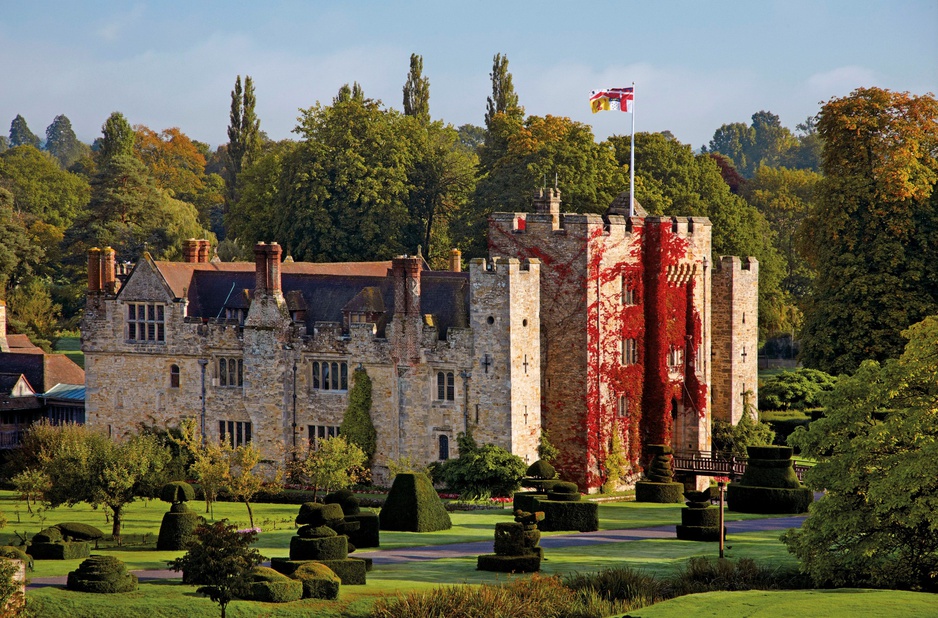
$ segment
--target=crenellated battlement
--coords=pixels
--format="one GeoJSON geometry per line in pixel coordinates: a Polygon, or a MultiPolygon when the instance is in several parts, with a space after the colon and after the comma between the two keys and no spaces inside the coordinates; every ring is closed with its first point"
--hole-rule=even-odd
{"type": "Polygon", "coordinates": [[[472,278],[475,279],[477,275],[484,274],[490,275],[519,273],[524,274],[528,274],[533,273],[535,278],[539,276],[540,262],[537,258],[532,258],[521,260],[514,258],[495,257],[488,260],[484,258],[475,258],[470,261],[470,273],[472,278]]]}
{"type": "Polygon", "coordinates": [[[758,280],[759,269],[758,260],[753,256],[748,256],[742,259],[737,256],[721,256],[720,260],[715,262],[714,267],[714,276],[736,278],[740,277],[758,280]]]}

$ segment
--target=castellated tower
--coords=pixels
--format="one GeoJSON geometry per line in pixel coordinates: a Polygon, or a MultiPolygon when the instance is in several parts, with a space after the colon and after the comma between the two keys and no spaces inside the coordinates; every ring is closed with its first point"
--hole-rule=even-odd
{"type": "Polygon", "coordinates": [[[713,318],[712,368],[713,386],[713,409],[714,419],[738,423],[744,411],[744,392],[755,412],[758,397],[758,261],[753,257],[741,258],[733,256],[724,256],[715,265],[713,276],[712,314],[713,318]]]}
{"type": "Polygon", "coordinates": [[[707,316],[709,288],[710,223],[706,218],[626,216],[613,207],[605,215],[561,213],[558,189],[542,189],[534,194],[534,213],[493,213],[489,223],[490,255],[540,259],[542,422],[561,453],[555,464],[564,478],[578,483],[583,490],[595,490],[606,481],[605,462],[612,448],[614,432],[618,432],[631,468],[625,474],[637,474],[643,464],[645,444],[667,443],[681,449],[703,449],[709,445],[709,320],[707,316]]]}
{"type": "Polygon", "coordinates": [[[473,357],[469,393],[468,424],[477,442],[498,445],[532,463],[537,459],[537,447],[541,429],[540,332],[540,263],[539,259],[494,258],[488,261],[480,258],[470,262],[470,323],[473,339],[473,357]]]}

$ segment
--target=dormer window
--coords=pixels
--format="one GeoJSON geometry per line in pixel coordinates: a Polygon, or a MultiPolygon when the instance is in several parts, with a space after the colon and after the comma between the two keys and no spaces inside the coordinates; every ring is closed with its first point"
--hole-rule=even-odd
{"type": "Polygon", "coordinates": [[[127,340],[133,342],[165,342],[165,323],[164,314],[165,308],[164,304],[146,303],[127,303],[127,340]]]}

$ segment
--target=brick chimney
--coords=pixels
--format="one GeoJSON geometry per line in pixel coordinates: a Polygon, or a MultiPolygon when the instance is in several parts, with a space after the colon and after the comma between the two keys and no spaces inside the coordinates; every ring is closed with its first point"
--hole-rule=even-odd
{"type": "Polygon", "coordinates": [[[281,277],[281,263],[282,249],[280,245],[275,242],[268,244],[261,242],[254,246],[255,262],[255,297],[277,295],[282,294],[281,277]]]}
{"type": "Polygon", "coordinates": [[[197,240],[198,244],[198,263],[209,263],[211,256],[211,242],[206,239],[197,240]]]}
{"type": "Polygon", "coordinates": [[[101,290],[109,294],[113,294],[117,292],[116,271],[116,251],[110,247],[105,247],[101,252],[101,290]]]}
{"type": "Polygon", "coordinates": [[[88,250],[88,289],[89,293],[98,293],[102,290],[101,271],[101,250],[95,247],[88,250]]]}
{"type": "Polygon", "coordinates": [[[0,352],[9,352],[10,350],[7,339],[6,312],[6,305],[4,300],[0,300],[0,352]]]}
{"type": "Polygon", "coordinates": [[[199,262],[199,251],[200,241],[193,238],[189,238],[184,241],[183,250],[184,261],[187,263],[195,263],[199,262]]]}
{"type": "Polygon", "coordinates": [[[394,281],[395,299],[395,313],[411,316],[420,316],[420,290],[421,268],[421,258],[417,257],[402,256],[392,259],[392,276],[394,281]]]}
{"type": "Polygon", "coordinates": [[[449,262],[449,270],[452,272],[462,272],[461,259],[461,250],[453,248],[451,251],[449,262]]]}

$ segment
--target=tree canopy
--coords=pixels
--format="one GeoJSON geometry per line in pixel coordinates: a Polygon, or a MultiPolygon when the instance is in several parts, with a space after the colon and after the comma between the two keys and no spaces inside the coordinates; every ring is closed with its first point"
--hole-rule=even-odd
{"type": "Polygon", "coordinates": [[[87,146],[81,143],[75,134],[70,121],[65,115],[58,115],[46,129],[46,136],[45,149],[56,158],[63,169],[67,169],[89,150],[87,146]]]}
{"type": "Polygon", "coordinates": [[[11,123],[9,138],[10,146],[14,147],[18,146],[27,145],[39,149],[41,146],[41,139],[33,133],[29,128],[25,118],[21,115],[17,115],[11,123]]]}
{"type": "Polygon", "coordinates": [[[938,174],[938,101],[931,95],[917,96],[869,87],[825,104],[819,114],[818,131],[824,141],[823,178],[819,183],[817,196],[806,218],[801,235],[803,254],[818,272],[805,313],[802,354],[804,364],[834,374],[854,371],[864,359],[882,360],[899,356],[904,344],[901,331],[938,310],[938,208],[938,195],[934,191],[938,174]]]}
{"type": "Polygon", "coordinates": [[[863,362],[853,376],[840,376],[832,392],[825,398],[825,415],[805,428],[797,428],[788,441],[818,463],[805,474],[805,484],[826,494],[811,507],[808,518],[800,529],[790,531],[782,538],[817,585],[828,586],[904,588],[938,592],[938,422],[938,353],[938,316],[932,316],[902,332],[908,342],[901,356],[881,364],[873,360],[863,362]]]}

